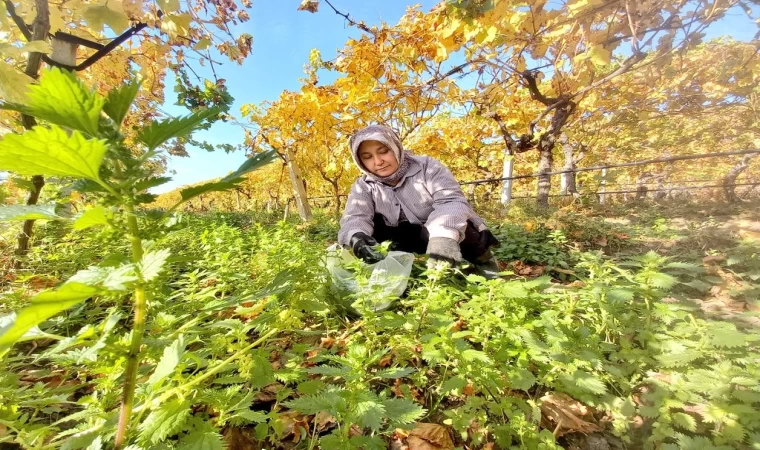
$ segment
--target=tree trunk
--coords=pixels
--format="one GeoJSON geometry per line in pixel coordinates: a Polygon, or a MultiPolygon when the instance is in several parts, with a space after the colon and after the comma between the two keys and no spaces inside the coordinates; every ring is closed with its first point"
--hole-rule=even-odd
{"type": "MultiPolygon", "coordinates": [[[[49,7],[48,0],[36,0],[36,15],[32,29],[32,41],[46,41],[50,30],[49,11],[49,7]]],[[[29,244],[33,231],[34,220],[25,220],[21,230],[17,237],[17,245],[15,251],[14,267],[18,269],[21,268],[21,259],[29,252],[29,244]]],[[[30,54],[25,70],[25,74],[34,79],[38,79],[41,62],[42,53],[34,52],[30,54]]],[[[31,181],[34,187],[27,198],[26,205],[36,205],[45,182],[43,175],[34,175],[31,181]]],[[[36,124],[36,120],[32,117],[22,113],[22,124],[26,130],[32,129],[36,124]]],[[[74,63],[69,61],[59,61],[66,63],[74,63]]],[[[57,55],[50,55],[54,60],[57,55]]]]}
{"type": "Polygon", "coordinates": [[[744,156],[740,162],[730,169],[726,176],[723,179],[723,190],[727,201],[732,203],[739,201],[739,199],[735,192],[735,186],[736,180],[749,166],[750,160],[759,155],[760,153],[750,154],[744,156]]]}
{"type": "Polygon", "coordinates": [[[537,204],[542,207],[549,207],[549,198],[551,187],[551,175],[544,175],[543,174],[551,171],[553,163],[553,156],[552,152],[553,142],[550,142],[548,139],[542,138],[539,147],[539,156],[538,173],[541,174],[538,178],[537,195],[537,204]]]}
{"type": "Polygon", "coordinates": [[[505,206],[511,203],[513,191],[513,180],[510,178],[513,176],[514,162],[514,158],[509,148],[505,148],[504,151],[502,178],[506,178],[502,181],[501,192],[501,204],[505,206]]]}
{"type": "Polygon", "coordinates": [[[570,144],[567,136],[563,134],[560,139],[564,155],[564,165],[562,170],[567,171],[572,171],[574,172],[567,172],[562,174],[561,179],[561,195],[567,195],[578,196],[578,189],[576,181],[576,174],[574,171],[577,168],[577,165],[585,156],[584,146],[581,146],[581,151],[579,155],[574,155],[575,148],[570,144]]]}
{"type": "Polygon", "coordinates": [[[290,149],[286,150],[287,163],[294,192],[296,205],[302,221],[308,221],[312,219],[312,212],[307,200],[306,187],[298,167],[295,161],[295,157],[290,149]]]}
{"type": "Polygon", "coordinates": [[[237,211],[239,211],[242,209],[241,206],[240,192],[239,190],[235,190],[236,203],[237,211]]]}

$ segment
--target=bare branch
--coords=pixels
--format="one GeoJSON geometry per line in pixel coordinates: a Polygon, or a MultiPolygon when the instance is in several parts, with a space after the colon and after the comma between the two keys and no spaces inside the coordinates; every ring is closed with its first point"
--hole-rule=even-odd
{"type": "Polygon", "coordinates": [[[347,13],[343,13],[339,11],[331,4],[329,0],[324,0],[336,14],[343,17],[352,25],[357,27],[362,30],[366,32],[374,35],[371,29],[370,29],[362,22],[357,22],[350,17],[347,13]]]}

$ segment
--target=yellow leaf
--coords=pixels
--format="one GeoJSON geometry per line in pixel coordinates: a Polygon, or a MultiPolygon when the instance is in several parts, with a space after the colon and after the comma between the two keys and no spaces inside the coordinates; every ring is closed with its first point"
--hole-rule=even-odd
{"type": "Polygon", "coordinates": [[[49,54],[51,51],[51,44],[45,41],[38,40],[36,41],[32,41],[27,43],[22,47],[21,52],[35,52],[49,54]]]}
{"type": "Polygon", "coordinates": [[[0,59],[0,96],[6,101],[14,103],[26,103],[27,100],[26,95],[29,85],[35,81],[31,78],[0,59]]]}
{"type": "Polygon", "coordinates": [[[440,42],[438,42],[436,52],[435,58],[433,59],[437,62],[440,62],[445,61],[448,57],[448,51],[444,45],[440,42]]]}
{"type": "Polygon", "coordinates": [[[461,25],[461,21],[458,19],[453,19],[441,30],[440,34],[441,38],[446,39],[453,35],[461,25]]]}
{"type": "Polygon", "coordinates": [[[601,46],[594,46],[587,51],[588,57],[594,65],[604,66],[609,64],[611,59],[611,52],[601,46]]]}
{"type": "Polygon", "coordinates": [[[157,0],[158,5],[162,12],[169,13],[177,11],[180,7],[179,0],[157,0]]]}
{"type": "Polygon", "coordinates": [[[161,30],[169,35],[171,38],[175,38],[179,36],[188,36],[190,28],[191,15],[184,13],[182,14],[168,14],[162,17],[161,30]]]}
{"type": "Polygon", "coordinates": [[[123,12],[113,9],[119,2],[110,2],[106,1],[101,4],[96,4],[85,7],[81,13],[88,26],[94,31],[98,32],[102,32],[105,26],[111,28],[115,33],[120,34],[129,26],[129,19],[123,12]]]}
{"type": "Polygon", "coordinates": [[[196,50],[204,50],[210,47],[211,46],[211,42],[209,38],[205,37],[203,37],[195,44],[193,48],[196,50]]]}

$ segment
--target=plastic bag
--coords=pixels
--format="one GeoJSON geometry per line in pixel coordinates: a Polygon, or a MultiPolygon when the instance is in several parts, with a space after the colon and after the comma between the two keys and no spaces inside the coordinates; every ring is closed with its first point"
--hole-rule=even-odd
{"type": "Polygon", "coordinates": [[[356,300],[350,305],[355,308],[361,303],[365,308],[378,312],[388,309],[396,298],[401,296],[406,289],[414,260],[414,255],[406,252],[390,251],[386,258],[375,264],[362,266],[371,272],[366,283],[359,283],[355,274],[345,267],[358,259],[348,250],[335,244],[328,248],[325,263],[330,274],[334,285],[342,296],[352,295],[356,300]]]}

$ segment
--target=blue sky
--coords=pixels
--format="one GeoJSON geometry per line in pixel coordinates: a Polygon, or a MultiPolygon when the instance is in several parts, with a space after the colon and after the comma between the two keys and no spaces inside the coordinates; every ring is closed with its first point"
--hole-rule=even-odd
{"type": "MultiPolygon", "coordinates": [[[[323,60],[331,60],[348,39],[360,37],[360,31],[347,25],[342,17],[335,14],[325,2],[321,2],[319,11],[315,14],[297,10],[300,0],[257,0],[250,11],[251,20],[234,30],[253,34],[253,51],[242,66],[229,62],[216,70],[220,77],[226,79],[230,92],[235,99],[231,112],[238,117],[240,105],[276,99],[283,90],[298,90],[300,86],[298,79],[304,77],[303,66],[307,63],[311,48],[321,50],[323,60]]],[[[190,157],[170,157],[168,168],[174,180],[152,191],[158,194],[182,186],[225,175],[246,161],[243,151],[227,154],[222,151],[210,152],[195,148],[188,148],[190,157]]],[[[412,3],[407,0],[381,0],[369,1],[331,0],[332,4],[342,12],[348,12],[354,19],[363,21],[370,25],[386,22],[394,25],[412,3]]],[[[740,40],[750,40],[758,28],[741,12],[737,12],[710,29],[708,38],[728,34],[740,40]]],[[[196,134],[196,138],[214,143],[240,144],[243,140],[243,131],[235,125],[217,123],[209,130],[196,134]]],[[[166,102],[161,110],[173,115],[188,114],[187,109],[174,105],[177,96],[173,91],[173,77],[168,77],[166,92],[166,102]]],[[[437,0],[420,0],[421,10],[427,11],[437,4],[437,0]]],[[[197,70],[201,76],[212,78],[210,74],[197,70]]]]}

